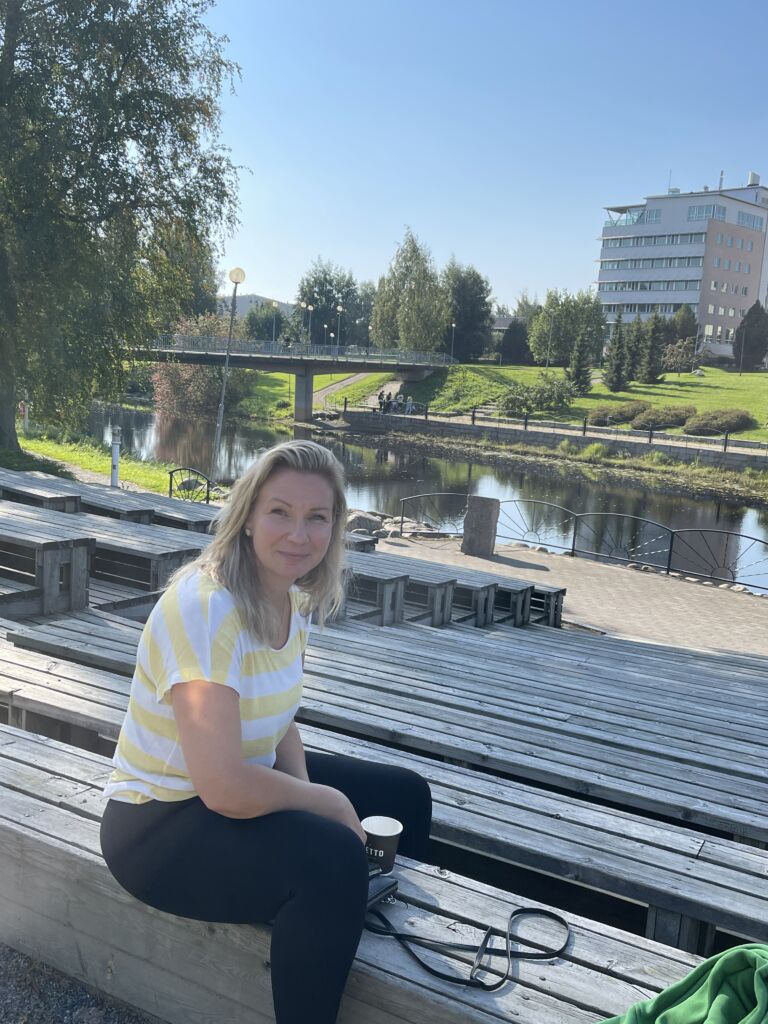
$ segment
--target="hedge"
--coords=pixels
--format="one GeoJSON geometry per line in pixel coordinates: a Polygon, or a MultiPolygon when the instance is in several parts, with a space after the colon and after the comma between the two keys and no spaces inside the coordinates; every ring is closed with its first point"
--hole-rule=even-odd
{"type": "Polygon", "coordinates": [[[693,406],[655,406],[647,409],[634,418],[631,423],[632,428],[639,430],[660,429],[682,425],[695,416],[697,409],[693,406]]]}
{"type": "Polygon", "coordinates": [[[755,426],[755,421],[749,412],[741,409],[730,409],[726,410],[714,410],[700,413],[689,418],[683,426],[683,433],[691,435],[702,435],[723,434],[748,429],[755,426]]]}
{"type": "Polygon", "coordinates": [[[588,414],[588,422],[592,425],[602,426],[611,423],[622,423],[629,422],[642,412],[650,407],[650,403],[642,401],[632,401],[615,405],[603,405],[597,406],[588,414]]]}

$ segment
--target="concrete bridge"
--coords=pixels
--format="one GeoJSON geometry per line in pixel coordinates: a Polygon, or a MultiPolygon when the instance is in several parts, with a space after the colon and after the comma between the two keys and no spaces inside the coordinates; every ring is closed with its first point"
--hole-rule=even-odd
{"type": "MultiPolygon", "coordinates": [[[[277,342],[233,339],[229,352],[229,365],[244,368],[260,369],[264,372],[286,372],[295,376],[295,394],[294,417],[299,422],[311,421],[313,405],[313,379],[315,374],[348,370],[352,372],[371,372],[390,371],[402,373],[410,379],[422,379],[435,369],[441,368],[456,362],[444,353],[411,351],[405,349],[383,350],[353,346],[349,347],[287,344],[277,342]]],[[[224,365],[227,359],[227,338],[178,335],[161,335],[152,344],[136,353],[139,360],[163,362],[171,361],[207,365],[224,365]]]]}

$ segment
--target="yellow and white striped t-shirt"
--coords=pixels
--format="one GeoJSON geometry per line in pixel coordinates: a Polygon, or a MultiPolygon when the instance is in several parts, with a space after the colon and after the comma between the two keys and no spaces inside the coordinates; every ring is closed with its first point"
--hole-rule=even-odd
{"type": "Polygon", "coordinates": [[[197,795],[186,768],[169,694],[174,684],[199,679],[232,687],[239,695],[243,759],[252,764],[274,766],[276,748],[292,721],[300,703],[302,688],[302,657],[308,637],[308,617],[301,612],[299,591],[291,590],[291,620],[288,641],[280,651],[265,646],[247,630],[230,592],[199,571],[181,579],[163,594],[147,620],[139,645],[128,710],[121,730],[105,795],[110,798],[139,804],[149,800],[178,801],[197,795]]]}

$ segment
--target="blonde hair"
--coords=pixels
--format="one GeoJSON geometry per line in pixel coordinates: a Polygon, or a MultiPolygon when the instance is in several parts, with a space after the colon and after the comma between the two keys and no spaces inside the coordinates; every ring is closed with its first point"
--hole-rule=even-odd
{"type": "Polygon", "coordinates": [[[236,482],[226,504],[212,521],[211,529],[215,536],[211,544],[194,560],[175,573],[171,583],[196,571],[206,573],[232,594],[248,628],[266,645],[276,646],[280,630],[280,616],[265,598],[251,541],[245,534],[245,523],[266,482],[277,472],[286,469],[319,475],[330,485],[333,495],[333,517],[331,539],[323,561],[295,583],[302,592],[302,612],[315,612],[320,625],[344,604],[343,573],[347,511],[343,466],[329,450],[311,441],[287,441],[264,451],[255,462],[236,482]]]}

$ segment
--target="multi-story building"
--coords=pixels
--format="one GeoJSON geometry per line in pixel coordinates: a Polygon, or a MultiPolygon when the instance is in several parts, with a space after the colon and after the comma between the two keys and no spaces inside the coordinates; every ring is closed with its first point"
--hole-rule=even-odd
{"type": "Polygon", "coordinates": [[[750,173],[747,185],[735,188],[720,187],[682,194],[678,188],[670,188],[666,194],[648,196],[643,203],[608,207],[601,242],[598,294],[610,325],[621,311],[625,323],[638,316],[645,321],[655,312],[669,316],[686,303],[693,310],[699,325],[698,348],[706,348],[716,355],[731,355],[735,331],[747,310],[758,298],[764,305],[768,296],[768,255],[766,251],[766,222],[768,218],[768,188],[761,186],[758,174],[750,173]]]}

